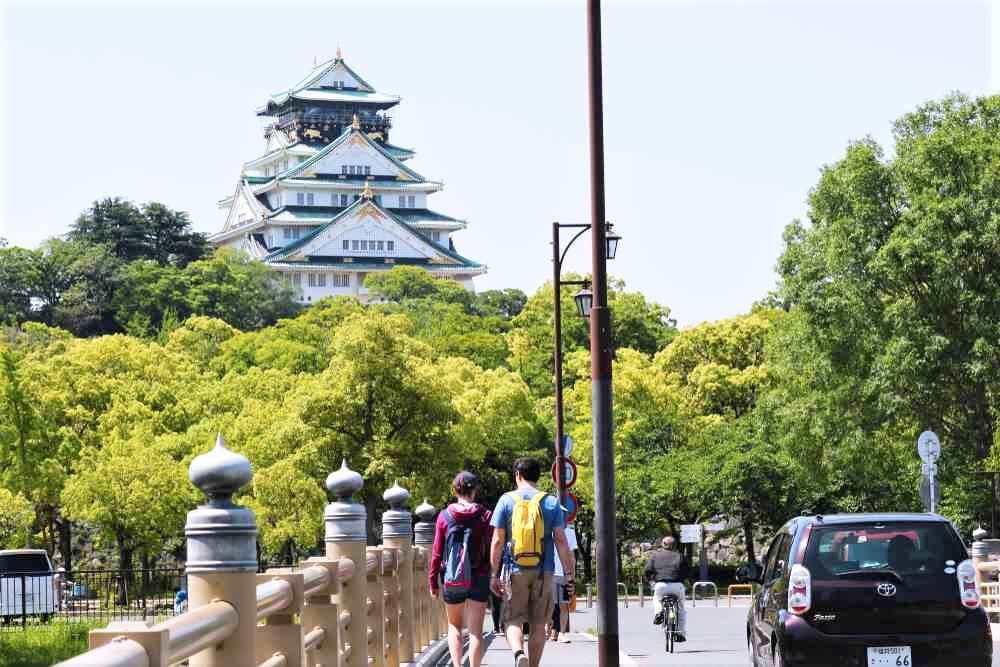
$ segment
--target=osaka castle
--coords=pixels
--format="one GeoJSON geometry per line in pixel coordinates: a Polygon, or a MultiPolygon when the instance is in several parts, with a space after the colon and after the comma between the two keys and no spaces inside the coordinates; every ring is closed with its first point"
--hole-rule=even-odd
{"type": "Polygon", "coordinates": [[[365,276],[401,265],[420,266],[436,276],[455,279],[471,291],[474,276],[485,273],[486,267],[457,253],[452,234],[467,227],[465,221],[430,209],[427,197],[443,188],[442,183],[428,179],[407,165],[415,151],[389,143],[392,121],[388,112],[401,98],[377,91],[345,63],[338,48],[337,57],[317,67],[289,90],[272,95],[256,113],[266,119],[264,154],[245,163],[233,193],[218,203],[227,212],[223,229],[209,238],[214,244],[237,249],[258,258],[300,290],[300,301],[307,303],[328,295],[348,295],[366,301],[365,276]]]}

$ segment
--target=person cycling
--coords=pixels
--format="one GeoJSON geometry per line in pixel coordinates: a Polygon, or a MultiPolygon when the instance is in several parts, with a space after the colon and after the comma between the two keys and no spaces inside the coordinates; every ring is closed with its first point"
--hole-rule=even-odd
{"type": "Polygon", "coordinates": [[[678,610],[678,628],[673,641],[680,643],[686,641],[686,631],[685,590],[683,582],[688,573],[688,565],[685,558],[677,551],[675,537],[668,535],[661,540],[662,548],[653,552],[646,564],[644,572],[647,580],[653,585],[654,609],[653,624],[658,625],[664,622],[664,613],[662,602],[665,595],[673,595],[677,598],[678,610]]]}

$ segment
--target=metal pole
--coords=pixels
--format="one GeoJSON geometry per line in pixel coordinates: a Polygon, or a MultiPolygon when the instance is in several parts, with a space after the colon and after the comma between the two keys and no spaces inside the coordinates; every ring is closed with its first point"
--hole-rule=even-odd
{"type": "Polygon", "coordinates": [[[552,242],[553,250],[553,286],[554,302],[553,306],[554,326],[554,353],[555,411],[555,442],[554,446],[556,470],[556,483],[560,505],[565,506],[565,496],[564,455],[562,443],[564,435],[563,406],[562,356],[561,339],[561,284],[560,277],[561,269],[559,223],[553,221],[552,228],[553,238],[552,242]]]}
{"type": "Polygon", "coordinates": [[[614,452],[612,437],[612,387],[610,314],[607,303],[606,246],[601,41],[601,22],[600,0],[588,0],[588,54],[590,133],[590,156],[593,304],[591,312],[592,407],[593,453],[595,480],[595,532],[597,540],[598,620],[598,666],[603,667],[619,667],[619,632],[616,600],[617,564],[616,552],[614,452]]]}

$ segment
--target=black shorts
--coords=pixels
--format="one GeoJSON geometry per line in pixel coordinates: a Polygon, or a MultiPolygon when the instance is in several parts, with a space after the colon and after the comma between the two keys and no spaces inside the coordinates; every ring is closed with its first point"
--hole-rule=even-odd
{"type": "Polygon", "coordinates": [[[471,588],[467,591],[461,593],[445,590],[442,596],[446,604],[462,604],[467,600],[471,600],[484,603],[488,601],[490,594],[490,576],[488,574],[479,576],[473,576],[471,588]]]}

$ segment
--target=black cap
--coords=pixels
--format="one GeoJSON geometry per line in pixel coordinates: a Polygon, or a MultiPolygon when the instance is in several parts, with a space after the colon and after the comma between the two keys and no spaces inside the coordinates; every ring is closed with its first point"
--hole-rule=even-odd
{"type": "Polygon", "coordinates": [[[479,488],[480,484],[477,476],[473,473],[469,471],[463,470],[457,474],[453,481],[453,488],[457,493],[466,494],[479,488]]]}

